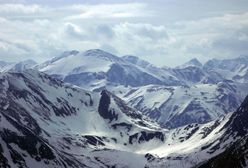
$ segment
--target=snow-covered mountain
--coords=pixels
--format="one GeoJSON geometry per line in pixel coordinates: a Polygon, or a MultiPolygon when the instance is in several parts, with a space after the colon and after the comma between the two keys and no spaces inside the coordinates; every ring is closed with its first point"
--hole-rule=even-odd
{"type": "Polygon", "coordinates": [[[37,66],[37,62],[36,62],[33,60],[32,60],[28,59],[30,60],[25,60],[17,63],[13,65],[13,66],[8,69],[7,70],[7,71],[20,72],[24,71],[28,69],[32,69],[36,64],[37,66]]]}
{"type": "Polygon", "coordinates": [[[215,84],[222,81],[226,79],[226,78],[222,76],[222,75],[215,71],[207,71],[199,61],[195,58],[181,65],[171,69],[171,73],[175,76],[183,83],[188,84],[186,85],[202,84],[200,83],[207,84],[215,84]]]}
{"type": "Polygon", "coordinates": [[[140,112],[126,105],[125,102],[113,94],[105,90],[99,93],[84,90],[73,85],[66,84],[43,73],[38,72],[34,70],[29,70],[20,73],[8,72],[0,74],[0,145],[0,167],[92,167],[96,168],[105,167],[128,167],[132,168],[155,167],[178,167],[182,165],[189,168],[194,166],[201,165],[209,159],[209,165],[212,158],[219,157],[236,142],[239,144],[238,152],[242,152],[242,159],[233,161],[237,164],[243,164],[244,158],[246,164],[247,154],[243,150],[245,146],[240,142],[243,136],[247,135],[247,121],[248,107],[247,98],[238,110],[234,113],[205,124],[192,124],[179,128],[168,130],[162,128],[147,118],[142,116],[140,112]]]}
{"type": "MultiPolygon", "coordinates": [[[[193,59],[186,63],[175,68],[165,68],[157,67],[135,56],[127,56],[119,57],[98,49],[93,49],[82,52],[74,50],[65,52],[59,56],[36,66],[35,69],[39,70],[64,81],[92,91],[100,92],[101,90],[106,89],[116,94],[125,100],[128,105],[139,110],[147,116],[157,121],[164,126],[172,128],[192,123],[205,123],[213,120],[227,113],[235,110],[238,106],[243,98],[248,94],[246,84],[242,81],[234,81],[220,73],[219,68],[224,66],[217,66],[218,60],[213,66],[209,66],[209,62],[203,65],[196,59],[193,59]]],[[[222,62],[233,62],[226,60],[222,62]]]]}
{"type": "Polygon", "coordinates": [[[4,71],[13,65],[15,64],[12,62],[0,61],[0,72],[3,72],[4,71]]]}
{"type": "MultiPolygon", "coordinates": [[[[123,149],[123,155],[127,155],[130,151],[143,149],[149,141],[153,140],[155,144],[161,144],[164,140],[164,130],[157,125],[141,115],[141,113],[129,107],[119,98],[106,91],[99,93],[95,93],[83,90],[77,87],[66,84],[47,75],[31,70],[24,73],[3,73],[0,77],[1,93],[0,120],[1,124],[0,133],[0,157],[0,165],[14,167],[82,167],[89,162],[89,167],[99,167],[104,166],[104,162],[97,158],[97,150],[101,150],[110,149],[105,153],[110,155],[115,150],[123,149]]],[[[145,148],[152,148],[153,144],[145,148]]]]}
{"type": "Polygon", "coordinates": [[[170,68],[164,68],[158,67],[150,63],[135,56],[126,55],[121,58],[128,62],[143,69],[143,70],[148,72],[152,74],[162,81],[167,85],[180,85],[184,84],[183,82],[179,80],[176,76],[173,75],[170,68]]]}
{"type": "Polygon", "coordinates": [[[248,56],[242,56],[232,59],[227,59],[221,60],[215,59],[209,60],[209,61],[205,63],[203,68],[208,72],[210,72],[214,71],[220,74],[223,78],[240,82],[247,83],[248,81],[248,56]]]}
{"type": "Polygon", "coordinates": [[[178,68],[184,68],[190,66],[202,67],[203,66],[201,62],[196,58],[194,58],[185,63],[179,66],[176,67],[178,68]]]}
{"type": "Polygon", "coordinates": [[[229,144],[224,150],[223,152],[212,158],[207,161],[200,164],[199,168],[206,168],[210,167],[215,168],[224,167],[228,168],[237,167],[248,167],[248,126],[247,122],[248,118],[248,96],[247,96],[241,105],[237,110],[230,118],[228,122],[224,125],[223,130],[225,130],[224,134],[219,139],[218,143],[214,144],[212,144],[212,148],[214,149],[218,149],[224,144],[229,144]]]}
{"type": "MultiPolygon", "coordinates": [[[[213,120],[221,116],[225,115],[229,112],[233,112],[239,105],[244,98],[244,95],[241,94],[241,90],[238,89],[235,84],[227,81],[225,81],[217,84],[218,85],[210,84],[198,84],[190,87],[186,86],[176,86],[172,87],[157,85],[149,85],[141,87],[134,88],[124,89],[120,87],[114,87],[111,91],[116,94],[124,100],[131,106],[141,111],[146,115],[160,123],[168,128],[173,128],[193,123],[205,123],[213,120]]],[[[248,90],[247,86],[245,90],[248,90]]]]}
{"type": "Polygon", "coordinates": [[[155,66],[150,63],[135,56],[126,55],[128,56],[119,57],[98,49],[94,49],[81,52],[73,50],[64,52],[59,56],[36,66],[38,70],[49,74],[70,83],[92,90],[105,87],[109,85],[142,86],[151,84],[173,86],[202,84],[217,84],[217,83],[227,79],[239,82],[247,82],[245,75],[247,70],[248,60],[244,57],[240,57],[236,59],[224,60],[211,60],[203,65],[196,59],[193,59],[182,65],[175,68],[164,68],[155,66]],[[224,67],[230,67],[229,69],[224,67]]]}
{"type": "Polygon", "coordinates": [[[75,84],[92,90],[98,88],[103,87],[109,84],[127,85],[134,86],[141,86],[149,84],[177,85],[180,82],[172,76],[168,76],[165,72],[162,76],[162,71],[158,74],[156,69],[153,71],[129,62],[122,58],[113,55],[104,51],[97,49],[92,49],[84,52],[72,51],[63,53],[62,56],[56,57],[44,63],[37,66],[36,69],[54,76],[67,82],[75,84]]]}
{"type": "Polygon", "coordinates": [[[30,60],[26,60],[15,63],[13,62],[8,62],[0,61],[0,72],[4,72],[8,71],[19,72],[23,71],[27,69],[33,68],[37,63],[35,61],[28,59],[30,60]]]}
{"type": "MultiPolygon", "coordinates": [[[[209,168],[209,167],[218,168],[222,167],[229,168],[246,168],[248,165],[248,148],[247,144],[248,126],[247,122],[248,116],[248,97],[246,97],[244,101],[240,107],[230,116],[228,115],[221,120],[217,120],[203,125],[191,125],[177,129],[176,130],[176,134],[184,131],[188,133],[188,139],[186,140],[183,138],[178,138],[183,142],[180,144],[172,145],[167,149],[164,147],[158,150],[164,150],[164,157],[156,158],[148,165],[154,167],[182,167],[189,168],[187,167],[209,168]],[[199,143],[202,143],[199,147],[199,143]],[[169,150],[169,154],[167,153],[169,150]]],[[[173,138],[173,143],[175,140],[173,138]]]]}

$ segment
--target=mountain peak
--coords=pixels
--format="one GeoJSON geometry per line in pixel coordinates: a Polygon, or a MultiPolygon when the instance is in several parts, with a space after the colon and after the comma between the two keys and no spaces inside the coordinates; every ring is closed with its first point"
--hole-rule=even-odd
{"type": "Polygon", "coordinates": [[[125,55],[121,57],[123,58],[123,59],[131,63],[136,64],[139,60],[140,59],[136,56],[130,55],[125,55]]]}
{"type": "Polygon", "coordinates": [[[178,68],[184,68],[189,66],[193,66],[202,67],[202,63],[196,58],[194,58],[190,60],[182,65],[178,66],[178,68]]]}
{"type": "Polygon", "coordinates": [[[197,66],[202,66],[202,63],[196,58],[194,58],[192,59],[186,63],[197,66]]]}
{"type": "Polygon", "coordinates": [[[85,55],[89,55],[90,56],[91,55],[100,54],[109,55],[113,55],[103,50],[99,49],[88,49],[90,50],[86,50],[85,53],[84,51],[85,55]]]}
{"type": "Polygon", "coordinates": [[[88,49],[90,50],[86,50],[82,55],[88,57],[94,57],[110,61],[111,62],[123,62],[123,60],[119,57],[103,50],[99,49],[88,49]]]}
{"type": "Polygon", "coordinates": [[[121,57],[126,61],[135,65],[137,65],[144,68],[148,66],[154,66],[152,64],[144,60],[139,58],[139,57],[131,55],[126,55],[121,57]]]}

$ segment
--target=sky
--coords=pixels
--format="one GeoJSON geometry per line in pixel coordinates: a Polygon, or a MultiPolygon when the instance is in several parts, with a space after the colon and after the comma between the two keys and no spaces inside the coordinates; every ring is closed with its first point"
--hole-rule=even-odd
{"type": "Polygon", "coordinates": [[[221,59],[237,57],[241,55],[248,55],[248,0],[242,0],[141,0],[73,0],[0,0],[0,60],[15,62],[30,59],[40,62],[53,58],[68,50],[76,50],[83,51],[98,48],[119,56],[128,55],[135,55],[156,65],[173,67],[181,64],[193,58],[196,58],[203,62],[213,58],[221,59]]]}

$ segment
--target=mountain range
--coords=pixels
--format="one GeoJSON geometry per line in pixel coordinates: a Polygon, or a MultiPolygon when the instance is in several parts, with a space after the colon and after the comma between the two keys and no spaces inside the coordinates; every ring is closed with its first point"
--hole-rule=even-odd
{"type": "Polygon", "coordinates": [[[48,74],[65,82],[70,83],[91,91],[99,92],[104,89],[106,89],[123,99],[130,106],[137,109],[147,116],[160,123],[160,125],[174,128],[193,123],[205,123],[224,115],[235,110],[248,93],[245,76],[242,76],[242,79],[236,80],[238,75],[244,74],[245,68],[241,72],[236,70],[241,66],[248,67],[248,57],[240,57],[228,60],[221,60],[215,61],[211,60],[202,65],[197,59],[193,59],[182,65],[174,68],[158,67],[146,61],[142,60],[137,57],[128,55],[128,56],[119,57],[98,49],[93,49],[83,52],[75,51],[75,50],[62,53],[61,56],[52,59],[41,64],[36,65],[34,69],[48,74]],[[226,74],[236,74],[231,78],[223,73],[223,67],[225,67],[226,74]],[[216,62],[216,65],[211,66],[211,62],[216,62]]]}
{"type": "Polygon", "coordinates": [[[81,52],[73,50],[64,52],[59,56],[40,64],[30,60],[17,63],[0,62],[0,167],[90,167],[94,168],[107,167],[143,167],[184,167],[188,168],[195,167],[203,168],[208,167],[248,167],[248,162],[248,126],[247,122],[248,118],[247,75],[248,57],[242,56],[234,59],[218,60],[211,60],[202,65],[196,58],[176,68],[162,67],[157,67],[134,56],[127,56],[119,57],[98,49],[81,52]]]}

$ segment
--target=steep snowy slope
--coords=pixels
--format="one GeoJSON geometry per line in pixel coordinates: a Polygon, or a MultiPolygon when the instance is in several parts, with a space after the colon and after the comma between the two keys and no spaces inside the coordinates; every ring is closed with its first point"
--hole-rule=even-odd
{"type": "Polygon", "coordinates": [[[150,73],[155,75],[156,77],[162,81],[163,81],[168,85],[180,85],[184,84],[184,82],[179,80],[175,75],[174,77],[172,71],[171,73],[171,68],[161,68],[154,65],[135,56],[134,56],[127,55],[122,57],[124,60],[141,68],[150,73]]]}
{"type": "Polygon", "coordinates": [[[162,129],[155,123],[142,116],[141,113],[127,106],[120,98],[105,90],[100,93],[96,93],[84,90],[72,85],[66,84],[47,75],[33,70],[29,70],[22,73],[6,73],[0,74],[0,164],[1,167],[57,167],[92,167],[96,168],[105,167],[128,167],[132,168],[155,167],[179,167],[182,165],[189,168],[197,165],[223,152],[226,147],[231,145],[233,135],[239,137],[248,133],[242,129],[246,118],[242,112],[246,110],[238,110],[242,113],[236,113],[206,124],[192,124],[179,128],[170,130],[162,129]]]}
{"type": "Polygon", "coordinates": [[[160,68],[153,65],[148,62],[133,56],[128,56],[118,57],[98,49],[82,52],[74,51],[64,52],[62,55],[35,67],[40,71],[45,72],[52,76],[67,82],[93,91],[100,92],[104,89],[107,89],[123,98],[129,105],[141,111],[151,118],[168,127],[172,128],[192,123],[204,123],[215,119],[227,113],[235,110],[246,94],[247,87],[242,83],[228,81],[218,72],[208,69],[200,63],[197,59],[193,59],[179,67],[173,68],[160,68]]]}
{"type": "Polygon", "coordinates": [[[155,85],[150,85],[137,88],[112,88],[112,92],[123,98],[129,105],[139,110],[144,114],[157,121],[166,127],[173,128],[193,123],[206,123],[235,110],[239,105],[243,99],[243,95],[241,95],[239,90],[234,83],[226,81],[227,82],[221,82],[216,85],[208,84],[200,84],[189,87],[185,86],[180,86],[170,87],[155,85]]]}
{"type": "Polygon", "coordinates": [[[152,167],[182,167],[187,168],[191,167],[208,168],[210,167],[217,168],[223,167],[228,168],[246,168],[248,165],[248,148],[247,143],[248,127],[247,123],[248,115],[248,96],[246,98],[240,107],[233,114],[229,115],[224,118],[207,124],[201,125],[189,125],[185,127],[177,129],[171,135],[173,137],[179,133],[179,138],[172,138],[172,142],[169,147],[165,145],[149,152],[152,154],[159,154],[161,158],[151,158],[149,166],[152,167]],[[180,137],[185,133],[189,136],[180,137]],[[182,141],[178,144],[178,140],[182,141]]]}
{"type": "Polygon", "coordinates": [[[228,79],[240,82],[247,83],[248,81],[248,56],[240,56],[240,57],[232,59],[228,59],[220,60],[216,59],[210,60],[204,64],[204,69],[209,72],[214,71],[222,75],[222,77],[228,79]]]}
{"type": "MultiPolygon", "coordinates": [[[[89,162],[90,167],[97,167],[104,166],[104,162],[97,158],[98,153],[96,149],[122,150],[125,153],[120,153],[120,155],[144,148],[153,148],[154,145],[161,144],[164,140],[164,130],[160,128],[154,123],[143,117],[140,113],[125,105],[125,103],[117,97],[106,91],[99,93],[89,92],[73,86],[67,85],[44,74],[30,70],[23,73],[7,73],[1,74],[0,79],[1,104],[0,109],[1,120],[0,137],[0,149],[1,156],[0,165],[9,165],[12,167],[32,167],[35,165],[42,167],[82,167],[83,164],[89,162]],[[147,144],[152,140],[153,144],[147,145],[147,144]],[[91,158],[91,155],[96,156],[91,158]]],[[[123,164],[130,164],[126,160],[123,164]]],[[[108,151],[109,153],[115,151],[108,151]]],[[[142,157],[137,155],[136,157],[142,157]]]]}
{"type": "Polygon", "coordinates": [[[203,67],[201,66],[203,66],[201,62],[196,58],[194,58],[185,63],[179,66],[176,67],[179,68],[185,68],[189,66],[203,67]]]}
{"type": "Polygon", "coordinates": [[[6,71],[21,72],[27,69],[30,69],[34,67],[34,66],[38,63],[33,60],[25,60],[20,62],[19,62],[15,64],[7,69],[6,70],[6,71]]]}
{"type": "Polygon", "coordinates": [[[14,63],[10,62],[0,61],[0,72],[2,72],[6,70],[6,69],[10,69],[8,68],[14,65],[14,63]]]}
{"type": "Polygon", "coordinates": [[[248,118],[248,96],[247,96],[243,103],[231,117],[229,121],[225,124],[224,129],[226,130],[222,137],[221,137],[219,142],[213,147],[218,149],[220,145],[231,139],[231,143],[226,148],[223,152],[205,162],[198,167],[203,168],[208,168],[206,167],[218,168],[220,167],[231,168],[235,167],[240,168],[244,168],[248,167],[248,126],[247,122],[248,118]]]}
{"type": "Polygon", "coordinates": [[[35,61],[31,60],[26,60],[22,61],[15,63],[14,62],[12,63],[0,61],[0,72],[4,72],[9,71],[19,72],[23,71],[27,69],[33,68],[37,63],[35,61]]]}
{"type": "Polygon", "coordinates": [[[155,75],[145,70],[130,63],[119,57],[113,55],[104,51],[97,49],[92,49],[84,52],[80,52],[76,51],[66,52],[59,57],[57,57],[40,65],[35,68],[40,71],[45,72],[51,75],[70,83],[87,88],[92,90],[98,88],[105,86],[110,83],[113,84],[129,85],[134,86],[140,86],[154,83],[157,84],[166,84],[166,82],[160,79],[155,75]]]}
{"type": "Polygon", "coordinates": [[[131,56],[123,56],[122,58],[127,61],[133,64],[142,68],[151,73],[156,75],[159,79],[164,80],[169,82],[166,83],[169,83],[174,86],[179,85],[192,85],[201,83],[214,84],[224,80],[224,79],[221,75],[216,72],[208,72],[203,69],[203,65],[196,59],[193,59],[189,61],[184,64],[174,68],[169,68],[167,67],[163,68],[157,67],[153,65],[148,62],[138,58],[139,57],[131,56]]]}

